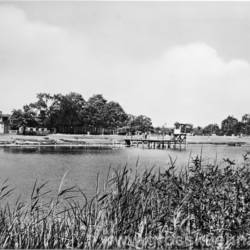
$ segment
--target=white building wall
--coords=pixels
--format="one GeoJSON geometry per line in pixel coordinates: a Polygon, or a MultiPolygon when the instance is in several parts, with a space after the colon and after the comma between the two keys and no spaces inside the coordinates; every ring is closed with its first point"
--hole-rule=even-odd
{"type": "Polygon", "coordinates": [[[0,123],[0,134],[3,134],[4,132],[4,124],[0,123]]]}

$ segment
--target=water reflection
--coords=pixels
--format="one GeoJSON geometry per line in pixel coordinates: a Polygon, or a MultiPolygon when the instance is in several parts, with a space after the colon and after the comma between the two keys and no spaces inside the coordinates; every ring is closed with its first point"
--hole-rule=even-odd
{"type": "Polygon", "coordinates": [[[48,146],[44,147],[30,146],[21,147],[17,146],[19,147],[5,147],[1,149],[6,153],[21,154],[36,154],[34,153],[41,154],[75,154],[96,153],[111,153],[115,150],[117,150],[117,149],[109,147],[105,147],[93,146],[89,147],[83,146],[72,147],[68,146],[63,146],[58,147],[54,146],[48,146]]]}

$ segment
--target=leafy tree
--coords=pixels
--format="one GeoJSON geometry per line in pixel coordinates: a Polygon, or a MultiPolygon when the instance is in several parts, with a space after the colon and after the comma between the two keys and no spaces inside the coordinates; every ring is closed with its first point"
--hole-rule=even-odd
{"type": "Polygon", "coordinates": [[[103,96],[99,94],[91,97],[89,99],[82,114],[86,115],[85,116],[86,121],[91,131],[94,129],[94,133],[101,133],[102,131],[106,126],[106,107],[107,100],[103,98],[103,96]]]}
{"type": "Polygon", "coordinates": [[[143,132],[147,132],[152,130],[153,128],[151,119],[149,117],[142,115],[138,115],[140,116],[135,117],[131,123],[131,129],[133,130],[137,130],[143,132]]]}
{"type": "Polygon", "coordinates": [[[242,122],[238,122],[235,126],[234,134],[239,135],[245,133],[245,131],[246,125],[242,122]]]}
{"type": "Polygon", "coordinates": [[[17,110],[13,110],[10,119],[10,127],[13,129],[17,129],[21,127],[34,127],[38,125],[36,114],[33,110],[29,105],[25,105],[23,108],[23,110],[19,109],[17,110]]]}
{"type": "Polygon", "coordinates": [[[23,105],[23,113],[25,121],[27,127],[36,127],[38,125],[38,121],[36,113],[29,105],[25,105],[24,107],[23,105]]]}
{"type": "Polygon", "coordinates": [[[53,124],[57,129],[59,132],[66,133],[74,133],[77,127],[79,127],[82,125],[81,121],[81,117],[80,115],[81,111],[84,107],[85,103],[85,101],[81,95],[77,93],[71,93],[64,96],[65,95],[58,94],[53,97],[54,101],[50,109],[51,113],[51,119],[53,124]]]}
{"type": "Polygon", "coordinates": [[[22,110],[13,110],[11,121],[12,128],[19,128],[20,126],[29,127],[39,127],[56,128],[57,132],[64,133],[85,133],[89,131],[92,133],[100,133],[106,131],[111,132],[126,125],[132,127],[136,130],[146,131],[152,128],[152,124],[151,119],[145,116],[138,116],[138,117],[127,115],[119,103],[111,101],[109,102],[100,94],[90,97],[87,102],[84,99],[81,94],[73,92],[65,95],[59,94],[51,95],[47,93],[39,93],[35,102],[25,105],[22,110]]]}
{"type": "Polygon", "coordinates": [[[199,126],[194,128],[193,129],[193,134],[196,135],[203,135],[203,128],[199,126]]]}
{"type": "Polygon", "coordinates": [[[16,110],[16,109],[12,111],[12,114],[10,118],[10,125],[11,129],[18,129],[23,126],[26,126],[26,121],[24,116],[24,112],[20,109],[16,110]]]}
{"type": "Polygon", "coordinates": [[[218,125],[216,124],[211,124],[207,125],[205,128],[204,126],[203,133],[203,134],[208,135],[216,134],[218,135],[220,131],[220,129],[218,125]]]}
{"type": "Polygon", "coordinates": [[[242,116],[242,124],[243,122],[242,127],[242,131],[241,131],[243,134],[250,135],[250,114],[246,114],[242,116]]]}
{"type": "Polygon", "coordinates": [[[51,121],[50,116],[51,114],[50,109],[53,102],[53,98],[50,94],[46,93],[40,93],[36,95],[38,100],[35,102],[30,104],[29,106],[33,109],[36,114],[38,121],[40,127],[51,127],[51,121]]]}
{"type": "Polygon", "coordinates": [[[242,122],[246,124],[250,124],[250,114],[246,114],[242,116],[242,122]]]}
{"type": "Polygon", "coordinates": [[[232,116],[228,116],[227,118],[223,120],[221,125],[221,129],[223,133],[223,134],[228,135],[237,134],[239,133],[238,124],[238,120],[232,116]]]}
{"type": "Polygon", "coordinates": [[[104,107],[105,112],[104,117],[105,115],[105,124],[107,128],[114,129],[118,127],[121,127],[125,125],[125,121],[126,121],[128,117],[119,103],[111,101],[105,104],[105,109],[104,107]]]}

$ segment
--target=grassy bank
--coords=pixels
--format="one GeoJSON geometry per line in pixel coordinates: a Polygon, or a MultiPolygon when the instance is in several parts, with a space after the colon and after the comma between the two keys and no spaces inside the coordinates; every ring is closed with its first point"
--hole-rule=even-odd
{"type": "Polygon", "coordinates": [[[92,146],[114,146],[124,144],[124,136],[108,135],[82,135],[60,134],[52,134],[45,136],[40,136],[18,135],[14,135],[7,134],[3,135],[0,135],[0,146],[6,147],[19,146],[55,146],[53,145],[60,146],[82,146],[80,147],[87,146],[85,147],[92,146]]]}
{"type": "Polygon", "coordinates": [[[125,167],[119,170],[110,170],[104,188],[98,186],[98,177],[97,182],[96,194],[92,199],[88,200],[83,192],[77,187],[64,187],[63,180],[60,184],[56,195],[51,198],[51,190],[47,190],[47,184],[35,182],[34,187],[31,193],[29,202],[16,201],[15,205],[9,206],[7,202],[9,197],[13,191],[5,181],[0,188],[0,248],[7,248],[152,248],[172,249],[195,248],[225,249],[249,247],[250,243],[249,233],[250,229],[250,172],[248,156],[244,156],[244,163],[236,167],[233,162],[227,159],[223,168],[214,164],[203,165],[202,159],[197,157],[187,168],[177,172],[175,163],[171,160],[169,169],[162,172],[155,169],[141,173],[135,173],[125,167]]]}

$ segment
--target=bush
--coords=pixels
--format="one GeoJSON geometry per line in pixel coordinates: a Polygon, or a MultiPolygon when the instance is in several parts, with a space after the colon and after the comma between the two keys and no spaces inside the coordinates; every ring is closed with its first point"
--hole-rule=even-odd
{"type": "Polygon", "coordinates": [[[225,166],[219,166],[215,164],[208,164],[204,165],[201,158],[197,157],[189,167],[180,170],[175,166],[175,162],[171,158],[169,168],[164,171],[154,169],[146,170],[142,174],[135,173],[126,167],[119,170],[113,169],[107,179],[104,190],[100,191],[97,184],[96,194],[90,201],[83,192],[75,186],[73,187],[63,188],[63,179],[55,197],[50,200],[50,191],[46,189],[46,183],[41,184],[35,183],[28,204],[18,200],[13,207],[3,202],[13,192],[5,182],[0,189],[0,199],[2,203],[0,211],[0,248],[142,248],[160,248],[165,249],[182,248],[197,248],[224,249],[249,247],[250,215],[250,174],[247,156],[244,156],[244,163],[238,166],[229,159],[225,159],[225,166]]]}

